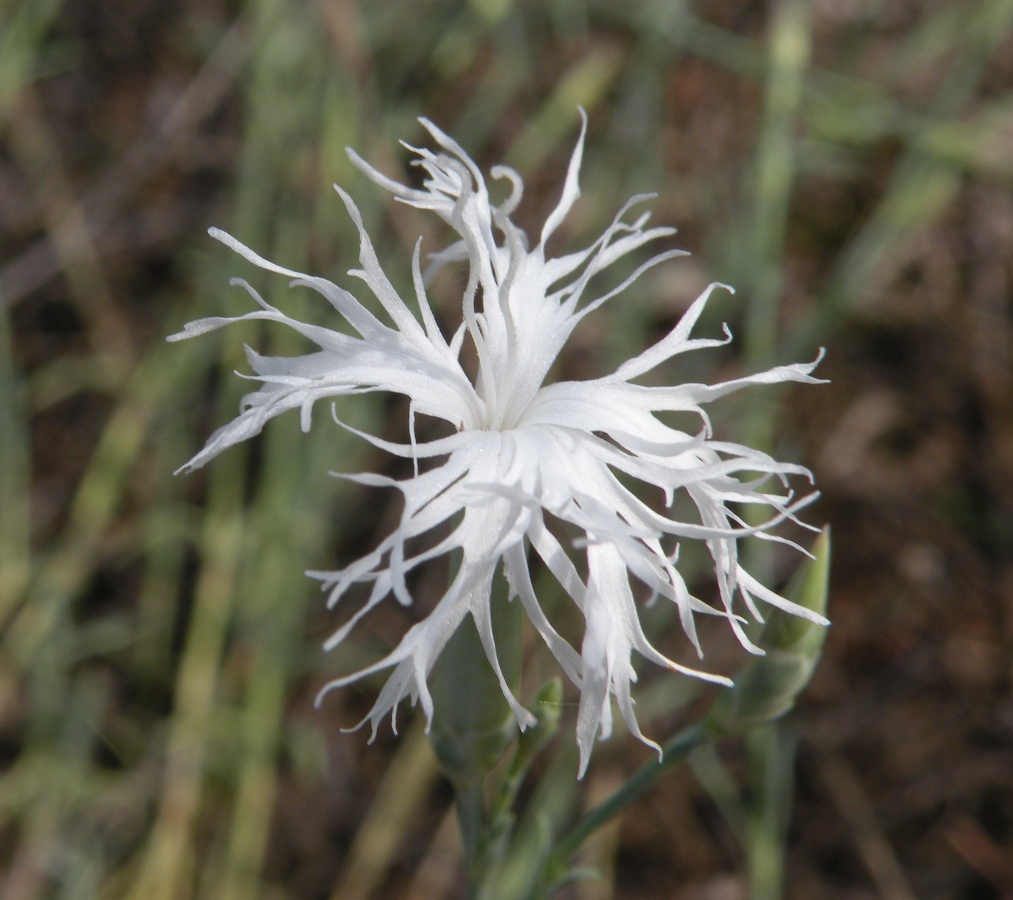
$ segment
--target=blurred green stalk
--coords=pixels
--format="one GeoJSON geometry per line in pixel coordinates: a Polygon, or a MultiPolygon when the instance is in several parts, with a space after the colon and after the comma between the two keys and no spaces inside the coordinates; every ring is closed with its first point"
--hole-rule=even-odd
{"type": "MultiPolygon", "coordinates": [[[[493,861],[494,848],[491,831],[490,775],[502,764],[504,756],[517,735],[517,724],[490,663],[472,617],[467,615],[448,642],[441,654],[430,679],[435,711],[431,731],[431,741],[442,770],[453,787],[467,865],[471,896],[475,897],[486,872],[493,861]]],[[[519,684],[522,643],[522,613],[520,601],[508,601],[506,579],[501,573],[495,578],[491,606],[493,631],[497,654],[507,682],[515,692],[519,684]]]]}
{"type": "Polygon", "coordinates": [[[6,623],[15,606],[21,599],[28,584],[31,570],[31,525],[29,504],[31,467],[25,382],[19,378],[14,359],[8,315],[0,296],[0,627],[6,623]]]}

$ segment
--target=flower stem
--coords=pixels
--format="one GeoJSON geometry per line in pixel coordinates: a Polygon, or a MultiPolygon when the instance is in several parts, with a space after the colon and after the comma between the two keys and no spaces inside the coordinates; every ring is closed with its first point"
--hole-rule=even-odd
{"type": "Polygon", "coordinates": [[[715,732],[705,722],[698,722],[678,733],[664,746],[661,761],[647,763],[607,800],[584,815],[570,831],[559,840],[546,866],[546,881],[549,886],[548,896],[555,884],[565,877],[568,860],[591,834],[621,812],[649,789],[664,775],[678,765],[682,764],[693,750],[706,741],[715,737],[715,732]]]}
{"type": "MultiPolygon", "coordinates": [[[[433,747],[443,772],[453,787],[468,872],[469,896],[475,897],[493,858],[490,805],[487,801],[488,775],[501,770],[504,757],[517,737],[517,724],[490,664],[473,620],[469,615],[446,644],[431,678],[435,709],[430,735],[433,747]]],[[[493,629],[498,657],[507,681],[515,688],[519,679],[521,644],[521,604],[508,602],[505,579],[498,578],[491,597],[493,629]]]]}
{"type": "Polygon", "coordinates": [[[475,897],[481,884],[486,867],[487,859],[486,849],[488,825],[482,777],[465,781],[453,781],[456,808],[467,867],[468,887],[468,897],[475,897]]]}

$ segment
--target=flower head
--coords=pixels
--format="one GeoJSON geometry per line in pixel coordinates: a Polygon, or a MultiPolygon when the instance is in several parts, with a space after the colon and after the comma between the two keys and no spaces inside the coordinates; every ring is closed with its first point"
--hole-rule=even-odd
{"type": "Polygon", "coordinates": [[[234,319],[210,318],[191,323],[169,340],[187,338],[245,318],[288,324],[320,348],[299,357],[268,357],[246,350],[260,388],[243,399],[238,417],[214,433],[185,469],[198,468],[226,448],[258,433],[269,418],[299,408],[304,431],[310,427],[311,408],[319,398],[378,391],[401,393],[410,400],[409,441],[395,444],[345,426],[380,448],[414,461],[415,476],[401,481],[370,473],[341,475],[360,484],[397,487],[405,499],[400,524],[374,551],[339,571],[318,573],[333,607],[354,584],[370,586],[364,605],[327,642],[328,649],[341,643],[358,621],[391,593],[404,605],[412,602],[406,575],[425,561],[454,552],[461,558],[456,575],[430,615],[410,628],[396,648],[378,663],[329,684],[322,693],[384,669],[393,670],[367,718],[373,728],[406,697],[434,715],[426,678],[450,636],[467,615],[472,616],[491,665],[521,729],[534,720],[512,693],[500,669],[490,619],[491,585],[499,564],[536,630],[580,693],[577,732],[583,774],[596,735],[610,734],[613,699],[629,730],[648,745],[634,715],[632,650],[668,669],[724,684],[728,680],[672,662],[650,644],[640,624],[630,576],[677,607],[684,633],[700,652],[694,621],[696,613],[723,616],[747,650],[761,652],[746,637],[735,598],[757,619],[762,602],[820,622],[825,620],[764,587],[739,564],[736,542],[747,534],[777,540],[770,531],[815,496],[796,497],[787,485],[791,475],[812,479],[809,471],[741,445],[713,440],[704,404],[749,385],[791,381],[812,383],[815,363],[783,366],[725,383],[643,386],[635,380],[679,354],[730,341],[690,336],[717,283],[707,288],[663,339],[603,378],[545,384],[546,376],[578,323],[656,264],[682,254],[674,249],[655,255],[614,290],[594,296],[593,277],[645,243],[672,235],[672,229],[647,226],[649,214],[630,215],[648,196],[633,197],[592,245],[563,257],[547,258],[546,245],[577,199],[586,117],[557,203],[534,246],[509,217],[522,197],[522,179],[507,166],[494,167],[490,176],[508,182],[509,197],[495,206],[480,170],[457,143],[426,119],[420,120],[439,150],[410,148],[427,176],[421,188],[407,187],[382,175],[350,150],[351,159],[371,180],[411,206],[435,212],[459,239],[431,258],[432,268],[463,262],[467,271],[460,327],[448,340],[431,311],[416,243],[412,266],[417,317],[394,288],[380,264],[353,200],[336,186],[360,237],[359,267],[347,273],[365,284],[385,313],[385,322],[341,286],[270,263],[222,231],[210,233],[256,265],[321,293],[351,327],[352,335],[292,320],[239,279],[260,309],[234,319]],[[582,614],[586,626],[579,652],[560,635],[539,604],[526,561],[531,547],[582,614]],[[713,560],[721,606],[712,607],[692,595],[675,565],[678,540],[703,540],[713,560]],[[419,413],[445,420],[456,430],[450,437],[417,443],[413,418],[419,413]],[[695,414],[701,423],[697,434],[678,431],[657,417],[671,411],[695,414]],[[665,502],[659,511],[643,502],[619,476],[655,487],[665,502]],[[764,524],[749,525],[732,509],[743,503],[768,509],[764,524]],[[584,534],[577,547],[567,548],[553,529],[560,521],[584,534]],[[470,341],[478,359],[473,380],[460,362],[463,342],[470,341]],[[672,503],[678,493],[688,497],[696,513],[688,519],[675,516],[672,503]],[[420,552],[408,552],[411,539],[433,532],[437,543],[420,552]],[[586,578],[579,573],[570,552],[586,555],[586,578]]]}

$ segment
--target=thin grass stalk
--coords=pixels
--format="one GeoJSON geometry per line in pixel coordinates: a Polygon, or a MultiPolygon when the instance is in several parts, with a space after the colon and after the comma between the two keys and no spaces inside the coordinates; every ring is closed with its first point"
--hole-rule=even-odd
{"type": "MultiPolygon", "coordinates": [[[[870,290],[885,263],[911,235],[931,222],[952,202],[961,184],[962,168],[926,149],[918,135],[912,135],[907,150],[895,166],[887,188],[877,206],[841,252],[821,292],[819,305],[809,319],[799,324],[784,345],[784,353],[789,357],[808,345],[821,342],[851,314],[869,303],[870,290]]],[[[967,103],[979,85],[992,55],[1013,27],[1013,3],[1009,0],[992,0],[979,5],[966,23],[964,35],[954,35],[955,57],[929,108],[942,117],[947,117],[967,103]]],[[[927,125],[921,133],[931,133],[927,125]]]]}
{"type": "MultiPolygon", "coordinates": [[[[246,449],[237,448],[231,465],[217,467],[209,476],[207,509],[200,545],[202,558],[187,635],[175,685],[174,710],[170,725],[166,768],[156,820],[144,852],[142,867],[128,895],[129,900],[180,900],[191,895],[196,865],[194,828],[199,805],[224,645],[234,597],[244,524],[241,507],[246,449]]],[[[226,403],[234,399],[225,391],[226,403]]]]}
{"type": "Polygon", "coordinates": [[[102,540],[128,492],[129,477],[145,445],[144,440],[154,415],[176,384],[174,374],[183,370],[178,358],[169,366],[167,356],[160,350],[151,353],[132,374],[124,390],[124,395],[105,425],[87,468],[77,487],[60,543],[42,559],[37,575],[29,588],[29,601],[20,611],[3,637],[3,648],[26,666],[58,628],[68,608],[94,570],[102,540]]]}
{"type": "MultiPolygon", "coordinates": [[[[769,367],[774,360],[779,328],[780,299],[783,290],[785,242],[791,197],[797,166],[795,131],[803,94],[803,87],[811,49],[810,0],[782,0],[774,6],[768,40],[768,59],[763,118],[753,169],[752,211],[750,217],[748,283],[741,286],[748,297],[744,352],[747,369],[754,370],[769,367]]],[[[753,428],[764,433],[747,435],[747,442],[764,450],[770,447],[770,428],[757,421],[753,428]]],[[[768,413],[762,418],[769,423],[768,413]]]]}
{"type": "Polygon", "coordinates": [[[7,312],[0,305],[0,626],[7,621],[15,606],[22,598],[30,577],[32,561],[30,537],[31,531],[30,508],[31,470],[29,424],[24,382],[20,378],[16,367],[7,312]]]}

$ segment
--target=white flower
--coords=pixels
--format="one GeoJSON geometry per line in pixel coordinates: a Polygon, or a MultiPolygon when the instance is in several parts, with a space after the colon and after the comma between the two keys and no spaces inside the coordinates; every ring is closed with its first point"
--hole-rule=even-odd
{"type": "Polygon", "coordinates": [[[543,383],[578,321],[633,282],[646,269],[682,253],[671,250],[655,256],[612,291],[586,300],[593,277],[646,242],[669,236],[673,229],[647,227],[648,213],[626,222],[627,212],[650,197],[633,197],[593,245],[564,257],[546,258],[546,243],[576,201],[586,119],[561,194],[534,247],[509,217],[522,196],[522,181],[511,168],[494,167],[491,176],[508,182],[509,197],[498,206],[491,202],[481,171],[454,141],[426,119],[420,120],[441,150],[411,149],[428,177],[420,190],[393,182],[349,151],[352,160],[369,178],[409,205],[434,211],[461,239],[432,258],[434,267],[462,261],[468,269],[460,329],[447,341],[429,307],[417,243],[412,261],[417,318],[384,274],[352,199],[336,187],[360,235],[359,267],[348,274],[364,282],[390,320],[384,323],[341,286],[270,263],[218,229],[210,233],[255,264],[320,292],[351,327],[354,336],[290,319],[238,279],[261,309],[233,319],[208,318],[190,324],[170,341],[190,337],[242,319],[283,322],[314,342],[320,351],[293,358],[271,358],[246,350],[261,389],[244,397],[239,417],[217,431],[184,469],[199,467],[226,448],[258,433],[269,418],[298,407],[304,431],[318,398],[387,390],[410,398],[409,441],[397,445],[363,433],[377,447],[414,460],[416,476],[400,482],[373,473],[340,476],[366,485],[397,487],[405,497],[400,526],[371,553],[340,571],[310,574],[324,581],[332,608],[353,584],[372,585],[364,605],[327,643],[328,649],[341,643],[360,618],[391,593],[406,606],[413,601],[405,581],[410,569],[441,555],[460,550],[458,573],[432,612],[410,629],[396,648],[376,664],[329,684],[322,693],[384,669],[393,669],[368,717],[373,728],[406,697],[434,715],[426,679],[452,632],[470,614],[521,729],[534,722],[513,694],[499,668],[490,620],[490,589],[499,563],[530,620],[580,694],[577,733],[583,775],[596,734],[610,735],[612,697],[632,734],[656,748],[639,730],[631,700],[632,650],[668,669],[725,684],[728,679],[684,667],[660,654],[648,641],[639,621],[630,575],[677,606],[683,629],[699,653],[694,613],[723,615],[745,647],[755,653],[734,607],[737,594],[750,614],[761,618],[758,600],[821,623],[825,620],[762,586],[738,563],[737,540],[748,534],[775,540],[769,531],[814,497],[795,498],[786,477],[811,473],[744,446],[713,440],[704,404],[748,385],[814,381],[814,363],[785,366],[724,383],[647,387],[634,380],[685,351],[722,345],[731,339],[691,338],[691,332],[716,284],[701,294],[666,337],[607,376],[588,381],[543,383]],[[538,604],[526,561],[530,545],[585,617],[580,653],[561,637],[538,604]],[[722,608],[716,609],[692,596],[675,566],[676,540],[702,539],[713,559],[722,608]],[[586,554],[587,578],[582,577],[552,527],[553,520],[565,522],[585,533],[577,548],[586,554]],[[414,419],[419,413],[448,421],[457,433],[426,443],[415,442],[414,419]],[[645,505],[617,475],[654,485],[666,501],[662,512],[645,505]],[[701,433],[687,434],[662,423],[657,412],[691,412],[701,418],[701,433]],[[424,552],[408,555],[406,543],[441,526],[450,532],[424,552]],[[770,508],[765,524],[751,527],[732,509],[743,503],[770,508]],[[672,516],[672,500],[680,491],[691,500],[697,514],[689,522],[672,516]],[[459,362],[463,341],[472,341],[478,362],[474,382],[459,362]],[[762,488],[772,476],[784,486],[779,494],[762,488]]]}

